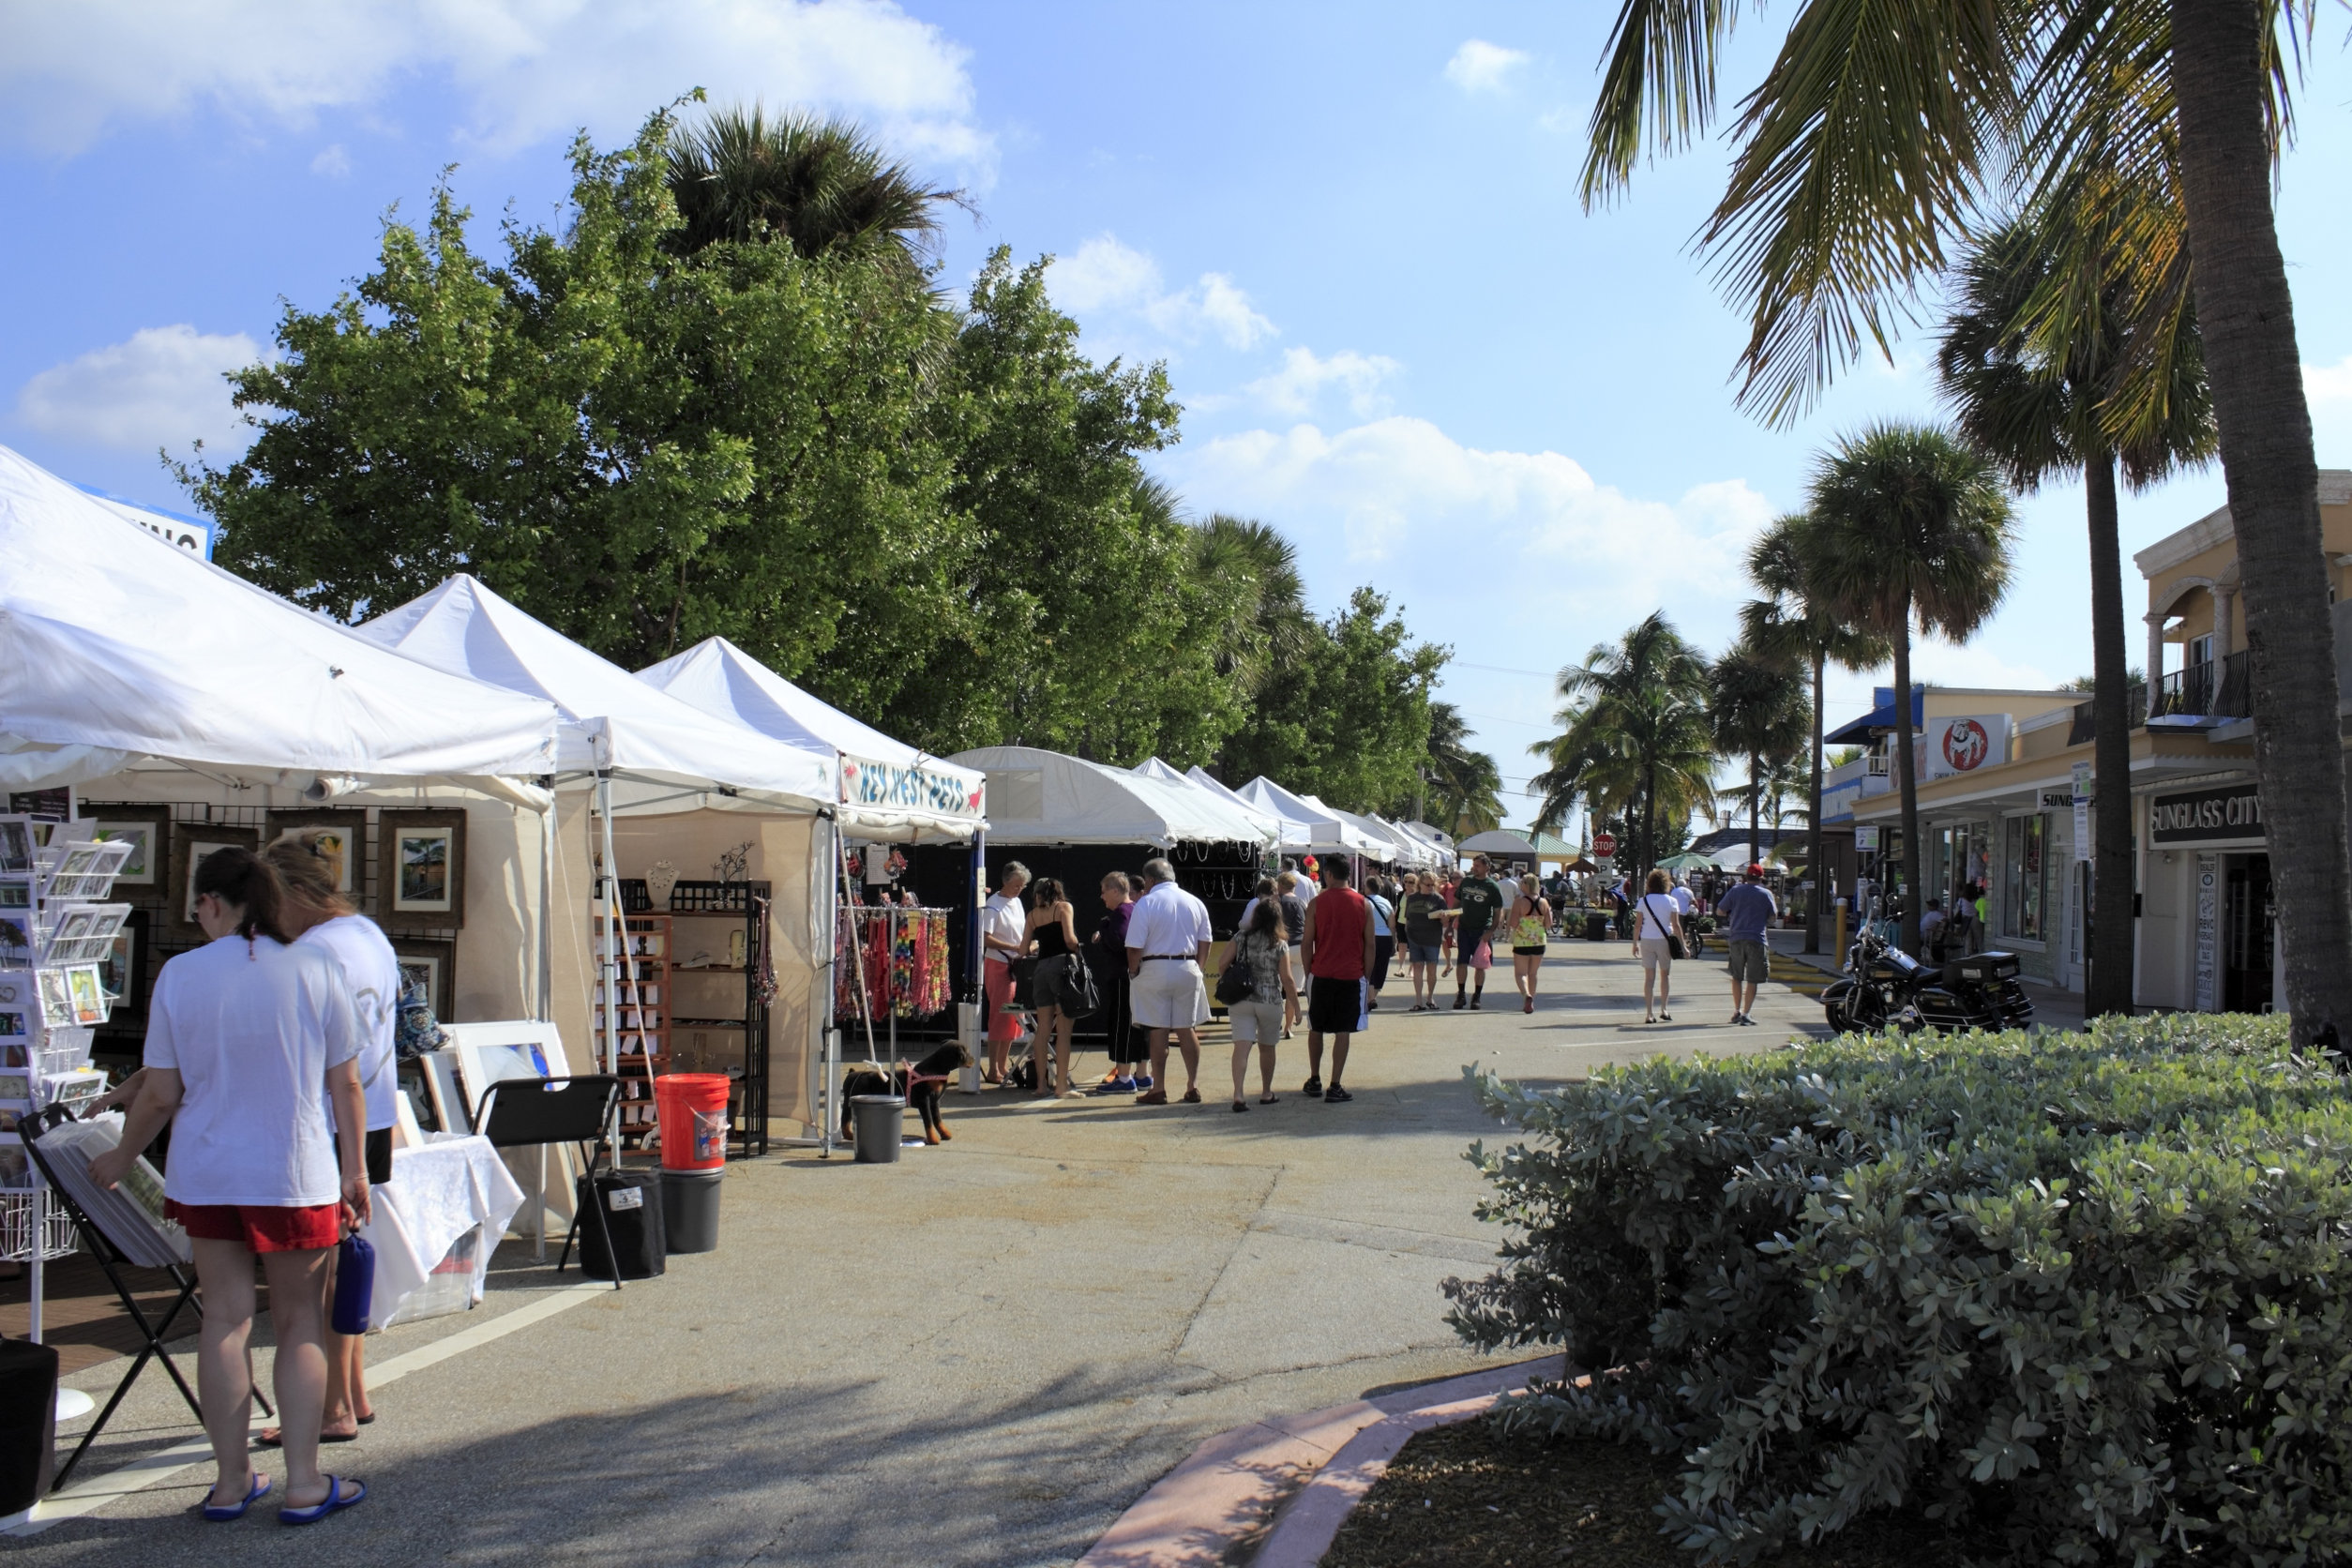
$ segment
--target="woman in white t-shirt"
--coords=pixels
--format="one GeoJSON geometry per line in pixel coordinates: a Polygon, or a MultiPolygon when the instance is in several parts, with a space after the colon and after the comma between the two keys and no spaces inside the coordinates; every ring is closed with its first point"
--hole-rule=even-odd
{"type": "Polygon", "coordinates": [[[1653,868],[1649,874],[1642,896],[1635,901],[1636,933],[1634,951],[1643,965],[1646,1023],[1670,1021],[1670,978],[1672,956],[1668,939],[1681,937],[1681,912],[1665,871],[1653,868]]]}
{"type": "MultiPolygon", "coordinates": [[[[397,1123],[395,1040],[401,975],[396,953],[381,929],[340,893],[343,877],[342,834],[333,830],[312,829],[285,833],[263,853],[285,884],[281,928],[300,945],[321,947],[335,957],[349,992],[361,1037],[357,1065],[366,1104],[364,1165],[370,1187],[385,1185],[392,1180],[392,1129],[397,1123]]],[[[342,1334],[326,1330],[328,1374],[321,1441],[335,1442],[355,1440],[359,1426],[374,1420],[364,1384],[364,1336],[342,1334]]],[[[279,1429],[264,1427],[257,1440],[265,1447],[279,1444],[279,1429]]],[[[345,1135],[339,1123],[334,1126],[339,1150],[345,1135]]]]}
{"type": "Polygon", "coordinates": [[[149,1006],[144,1078],[117,1148],[90,1162],[92,1179],[112,1187],[168,1121],[173,1130],[165,1176],[166,1211],[189,1235],[204,1298],[199,1367],[201,1402],[219,1472],[203,1516],[221,1522],[240,1517],[271,1485],[249,1462],[250,1385],[247,1351],[255,1309],[254,1258],[259,1255],[269,1287],[276,1349],[274,1383],[283,1428],[287,1483],[279,1510],[281,1522],[310,1523],[365,1499],[363,1484],[318,1470],[318,1442],[327,1379],[323,1335],[328,1257],[345,1224],[364,1225],[369,1210],[360,1139],[346,1140],[339,1171],[325,1105],[347,1125],[363,1125],[366,1107],[357,1066],[361,1035],[341,972],[324,949],[285,943],[279,919],[283,887],[276,872],[249,851],[233,847],[210,853],[194,871],[195,915],[210,942],[169,960],[158,974],[149,1006]]]}

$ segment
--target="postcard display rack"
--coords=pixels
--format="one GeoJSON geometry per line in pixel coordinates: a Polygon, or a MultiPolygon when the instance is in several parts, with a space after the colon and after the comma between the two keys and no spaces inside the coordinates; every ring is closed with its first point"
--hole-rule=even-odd
{"type": "Polygon", "coordinates": [[[18,1122],[49,1106],[82,1107],[103,1094],[107,1075],[88,1063],[94,1035],[118,999],[104,989],[102,968],[131,906],[105,901],[132,845],[68,839],[68,826],[53,826],[47,845],[35,844],[35,825],[23,818],[0,818],[0,1259],[31,1265],[32,1336],[39,1337],[40,1265],[72,1251],[74,1231],[68,1213],[42,1183],[23,1146],[18,1122]]]}
{"type": "MultiPolygon", "coordinates": [[[[671,885],[666,912],[654,912],[644,881],[622,877],[615,1028],[622,1091],[618,1125],[624,1147],[646,1148],[657,1126],[652,1079],[667,1072],[722,1072],[735,1079],[729,1134],[745,1158],[768,1152],[768,1022],[774,985],[765,935],[769,883],[680,881],[671,885]]],[[[605,986],[596,986],[593,1031],[599,1043],[605,1038],[605,986]]],[[[606,918],[592,916],[595,952],[603,953],[606,918]]]]}

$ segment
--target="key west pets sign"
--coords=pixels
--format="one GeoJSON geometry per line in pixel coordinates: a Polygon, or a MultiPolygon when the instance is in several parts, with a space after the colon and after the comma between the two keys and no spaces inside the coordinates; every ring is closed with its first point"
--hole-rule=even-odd
{"type": "Polygon", "coordinates": [[[840,764],[840,786],[844,803],[923,809],[947,815],[980,818],[983,800],[982,792],[962,779],[918,766],[898,766],[843,756],[840,764]]]}

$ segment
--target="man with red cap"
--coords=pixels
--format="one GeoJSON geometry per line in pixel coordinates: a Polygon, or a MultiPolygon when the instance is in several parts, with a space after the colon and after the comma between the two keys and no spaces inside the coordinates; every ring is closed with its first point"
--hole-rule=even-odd
{"type": "Polygon", "coordinates": [[[1725,893],[1716,909],[1727,939],[1733,1006],[1732,1024],[1753,1025],[1750,1014],[1760,983],[1769,972],[1766,935],[1771,921],[1777,913],[1776,899],[1763,884],[1763,868],[1759,864],[1745,867],[1742,882],[1725,893]]]}

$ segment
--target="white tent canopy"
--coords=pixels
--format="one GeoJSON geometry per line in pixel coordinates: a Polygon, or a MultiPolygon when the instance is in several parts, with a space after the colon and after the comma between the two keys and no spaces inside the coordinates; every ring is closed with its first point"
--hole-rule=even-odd
{"type": "Polygon", "coordinates": [[[1397,847],[1383,835],[1304,796],[1297,795],[1261,776],[1237,791],[1245,802],[1307,830],[1309,846],[1319,852],[1329,852],[1357,854],[1382,861],[1394,859],[1397,847]]]}
{"type": "Polygon", "coordinates": [[[1240,813],[1256,827],[1255,842],[1278,845],[1284,826],[1280,820],[1259,810],[1210,779],[1196,767],[1189,773],[1180,772],[1155,756],[1128,770],[1135,775],[1200,797],[1218,808],[1240,813]]]}
{"type": "Polygon", "coordinates": [[[1046,750],[1020,746],[999,746],[965,751],[947,761],[986,773],[990,837],[1011,844],[1150,844],[1163,848],[1180,841],[1265,843],[1259,822],[1205,792],[1046,750]]]}
{"type": "Polygon", "coordinates": [[[714,637],[677,656],[639,672],[639,679],[710,715],[746,726],[787,746],[814,753],[838,765],[841,822],[859,835],[884,837],[964,837],[983,827],[983,775],[924,753],[832,707],[784,679],[725,639],[714,637]]]}
{"type": "Polygon", "coordinates": [[[567,773],[609,769],[633,787],[616,792],[618,810],[665,804],[661,788],[724,789],[761,806],[804,810],[833,804],[837,792],[834,762],[816,752],[785,746],[729,719],[716,717],[664,693],[529,616],[468,575],[461,574],[358,628],[359,634],[434,668],[553,701],[568,720],[559,766],[567,773]]]}
{"type": "Polygon", "coordinates": [[[1396,865],[1406,867],[1435,867],[1440,857],[1433,845],[1406,830],[1404,826],[1375,815],[1367,820],[1397,846],[1396,865]]]}
{"type": "Polygon", "coordinates": [[[265,771],[298,791],[326,778],[325,793],[372,778],[543,776],[556,766],[559,716],[550,702],[433,671],[304,611],[144,531],[14,452],[0,450],[0,773],[16,789],[84,782],[149,757],[201,767],[265,771]]]}
{"type": "Polygon", "coordinates": [[[1185,776],[1198,787],[1243,810],[1266,824],[1272,842],[1281,851],[1306,851],[1314,841],[1312,832],[1307,823],[1295,822],[1256,805],[1196,765],[1187,770],[1185,776]]]}

